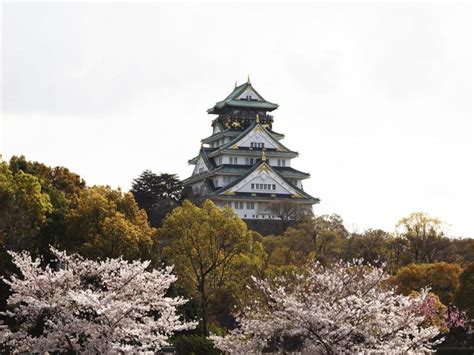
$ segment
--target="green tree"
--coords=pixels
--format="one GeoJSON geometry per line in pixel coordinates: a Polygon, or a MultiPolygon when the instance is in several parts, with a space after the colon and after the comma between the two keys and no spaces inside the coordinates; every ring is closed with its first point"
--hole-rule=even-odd
{"type": "Polygon", "coordinates": [[[470,238],[456,238],[451,240],[452,247],[450,259],[454,262],[461,264],[464,267],[466,267],[474,262],[474,239],[470,238]]]}
{"type": "Polygon", "coordinates": [[[330,215],[322,215],[312,219],[307,219],[306,222],[302,223],[297,228],[301,229],[310,236],[312,248],[313,248],[316,256],[316,260],[323,264],[327,264],[336,261],[342,257],[344,243],[348,239],[349,234],[343,224],[343,220],[338,214],[334,214],[330,215]]]}
{"type": "Polygon", "coordinates": [[[78,175],[70,171],[64,167],[50,167],[38,162],[31,161],[27,161],[24,156],[13,156],[10,160],[9,165],[12,172],[16,174],[22,172],[36,177],[41,187],[41,191],[48,195],[50,201],[52,206],[50,213],[47,214],[45,222],[42,225],[36,240],[34,252],[43,255],[48,259],[50,245],[59,245],[66,236],[64,221],[65,216],[72,202],[76,201],[81,190],[85,188],[85,181],[78,175]]]}
{"type": "Polygon", "coordinates": [[[60,191],[64,194],[66,198],[70,199],[77,195],[86,185],[84,180],[78,175],[70,171],[67,168],[59,166],[53,168],[38,162],[27,161],[24,156],[13,156],[10,160],[9,165],[12,172],[16,173],[20,171],[37,177],[43,189],[49,193],[52,188],[60,191]]]}
{"type": "Polygon", "coordinates": [[[304,265],[310,261],[316,260],[324,264],[328,264],[341,258],[343,245],[348,235],[348,233],[343,224],[342,218],[337,215],[325,215],[315,218],[307,217],[301,222],[293,227],[289,227],[281,236],[268,236],[263,238],[263,242],[266,252],[264,264],[266,273],[273,274],[287,274],[288,272],[304,265]]]}
{"type": "Polygon", "coordinates": [[[0,235],[3,246],[8,249],[17,251],[25,248],[30,250],[37,242],[36,238],[42,225],[44,225],[48,215],[52,210],[51,202],[48,194],[44,193],[38,180],[35,176],[26,173],[22,171],[12,172],[7,163],[0,163],[0,235]]]}
{"type": "Polygon", "coordinates": [[[177,206],[183,195],[183,187],[180,181],[176,175],[163,173],[158,175],[146,169],[141,175],[132,182],[132,188],[130,191],[133,195],[139,206],[145,210],[152,226],[156,227],[160,226],[166,215],[177,206]]]}
{"type": "Polygon", "coordinates": [[[352,234],[348,239],[345,245],[345,260],[351,260],[355,258],[362,258],[366,262],[375,265],[380,266],[381,263],[385,263],[388,258],[388,243],[391,238],[390,234],[382,230],[369,229],[362,234],[352,234]]]}
{"type": "Polygon", "coordinates": [[[202,323],[203,334],[207,336],[211,302],[227,288],[230,280],[234,280],[243,270],[235,267],[243,261],[242,256],[252,252],[254,234],[248,231],[245,223],[228,207],[221,209],[207,199],[201,209],[188,201],[184,201],[183,205],[172,211],[165,220],[159,232],[160,237],[165,247],[164,254],[168,261],[175,265],[178,281],[192,295],[198,298],[202,323]]]}
{"type": "Polygon", "coordinates": [[[283,266],[295,265],[293,266],[301,266],[305,264],[310,260],[314,260],[316,256],[316,249],[312,243],[311,234],[300,225],[299,227],[295,228],[291,227],[287,229],[283,235],[279,236],[270,235],[263,238],[263,243],[265,248],[267,260],[266,261],[266,272],[275,273],[279,269],[284,272],[287,269],[283,266]]]}
{"type": "Polygon", "coordinates": [[[410,294],[413,291],[419,291],[423,288],[430,287],[431,291],[437,295],[443,303],[447,305],[454,302],[455,296],[459,287],[459,278],[462,271],[460,265],[441,262],[432,264],[411,264],[400,269],[392,279],[391,282],[396,285],[399,291],[406,295],[410,294]]]}
{"type": "Polygon", "coordinates": [[[466,310],[471,318],[472,320],[474,317],[474,263],[467,267],[462,273],[460,277],[460,284],[456,298],[456,303],[461,309],[466,310]]]}
{"type": "MultiPolygon", "coordinates": [[[[7,163],[0,162],[0,276],[5,277],[9,274],[15,272],[15,268],[6,250],[13,250],[15,251],[26,250],[36,254],[40,243],[40,230],[45,224],[52,209],[52,205],[48,194],[43,191],[38,178],[30,174],[20,171],[13,172],[7,163]]],[[[4,310],[6,305],[6,300],[9,295],[9,289],[4,283],[0,283],[0,310],[4,310]]]]}

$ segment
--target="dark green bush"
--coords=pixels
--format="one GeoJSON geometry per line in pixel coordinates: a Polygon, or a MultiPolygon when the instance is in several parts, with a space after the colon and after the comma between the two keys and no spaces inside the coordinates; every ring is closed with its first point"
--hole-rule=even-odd
{"type": "Polygon", "coordinates": [[[172,342],[176,350],[176,355],[217,355],[222,354],[220,351],[214,348],[212,341],[203,336],[199,335],[181,335],[173,338],[172,342]]]}

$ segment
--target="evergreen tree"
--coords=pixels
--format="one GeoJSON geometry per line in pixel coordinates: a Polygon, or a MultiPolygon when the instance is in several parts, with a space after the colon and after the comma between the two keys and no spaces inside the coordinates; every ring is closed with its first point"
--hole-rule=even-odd
{"type": "Polygon", "coordinates": [[[183,188],[181,183],[176,174],[171,174],[163,173],[158,175],[146,169],[140,176],[133,181],[131,192],[140,208],[144,209],[148,216],[150,223],[153,227],[158,227],[169,212],[178,206],[183,194],[183,188]]]}

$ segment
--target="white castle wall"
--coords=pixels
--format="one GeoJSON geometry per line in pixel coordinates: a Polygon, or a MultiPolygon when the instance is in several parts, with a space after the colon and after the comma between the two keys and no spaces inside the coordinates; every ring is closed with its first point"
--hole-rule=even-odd
{"type": "Polygon", "coordinates": [[[226,205],[230,206],[234,211],[240,218],[251,219],[280,219],[274,215],[272,215],[268,209],[268,203],[255,201],[253,202],[254,206],[254,209],[248,208],[252,205],[248,204],[253,201],[250,201],[230,201],[225,203],[217,202],[217,206],[223,207],[226,205]],[[243,208],[240,208],[240,203],[241,202],[243,203],[243,208]],[[236,202],[239,204],[236,206],[236,202]],[[238,206],[239,208],[235,207],[238,206]]]}

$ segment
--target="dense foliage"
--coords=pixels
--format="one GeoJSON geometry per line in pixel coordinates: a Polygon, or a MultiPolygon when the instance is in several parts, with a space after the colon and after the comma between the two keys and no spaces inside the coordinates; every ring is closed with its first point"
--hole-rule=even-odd
{"type": "MultiPolygon", "coordinates": [[[[49,167],[41,163],[28,161],[23,157],[13,157],[9,163],[0,162],[0,275],[7,278],[20,274],[7,251],[25,251],[42,260],[39,267],[54,267],[56,256],[51,253],[50,246],[96,261],[120,257],[127,261],[150,260],[149,270],[166,265],[174,265],[178,280],[168,288],[168,297],[189,298],[189,302],[178,308],[187,318],[199,320],[197,328],[179,334],[175,339],[184,347],[206,352],[210,344],[202,336],[210,332],[223,335],[237,326],[235,315],[260,298],[251,279],[267,280],[282,277],[288,281],[288,287],[294,287],[292,275],[300,273],[316,261],[320,269],[357,259],[377,267],[384,265],[386,272],[391,276],[387,283],[407,298],[429,286],[431,294],[426,298],[432,306],[425,316],[424,325],[431,324],[442,330],[448,346],[472,346],[474,340],[465,332],[469,323],[464,314],[474,318],[474,239],[449,237],[445,233],[445,226],[440,220],[418,212],[401,219],[394,233],[373,229],[351,234],[344,226],[343,219],[337,215],[308,216],[289,205],[274,205],[285,221],[286,230],[277,235],[262,236],[252,231],[229,209],[219,209],[211,201],[198,201],[197,205],[186,200],[187,194],[175,175],[144,172],[134,180],[130,194],[107,186],[87,186],[81,177],[63,167],[49,167]],[[458,324],[455,319],[464,319],[465,327],[458,324]]],[[[5,311],[12,291],[5,283],[0,282],[0,311],[5,311]]],[[[3,329],[17,325],[10,319],[0,315],[0,337],[4,335],[3,329]]],[[[289,350],[298,345],[297,339],[285,337],[284,341],[289,350]]]]}

